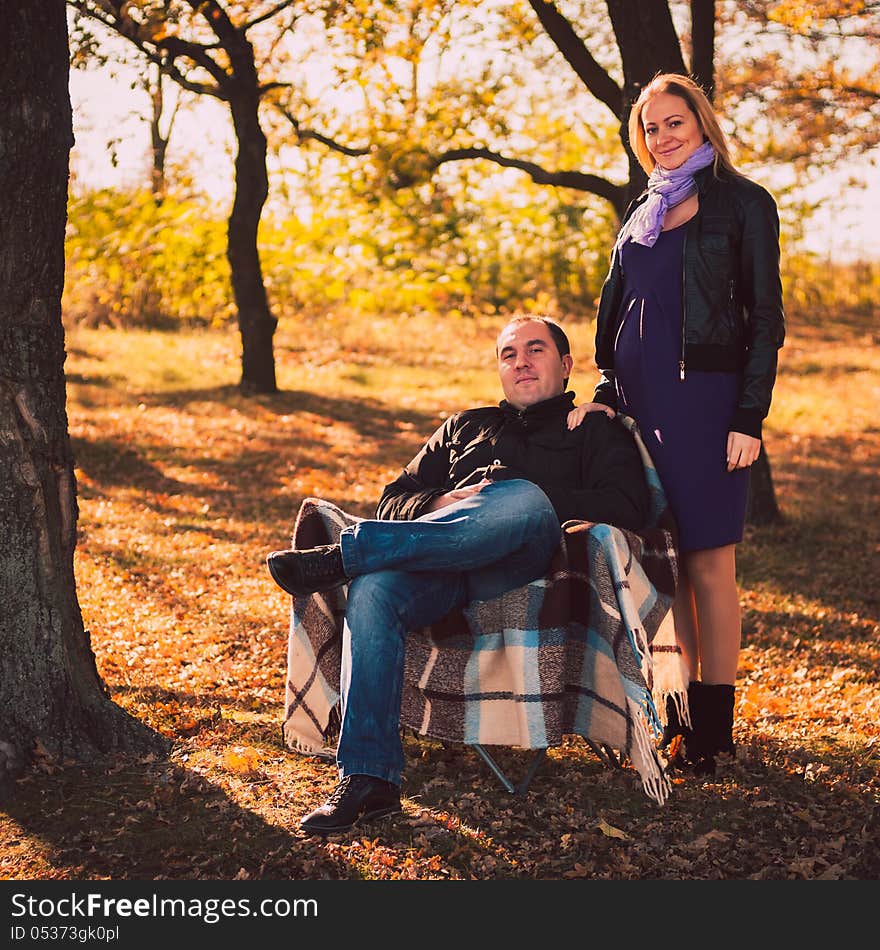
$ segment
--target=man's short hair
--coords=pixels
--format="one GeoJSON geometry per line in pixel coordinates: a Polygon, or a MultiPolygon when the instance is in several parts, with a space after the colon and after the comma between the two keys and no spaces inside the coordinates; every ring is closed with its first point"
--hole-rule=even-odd
{"type": "Polygon", "coordinates": [[[496,339],[496,353],[497,351],[497,341],[503,332],[510,327],[530,322],[540,322],[546,326],[559,352],[560,358],[571,353],[570,344],[567,336],[562,327],[551,318],[538,315],[522,315],[514,317],[503,326],[496,339]]]}

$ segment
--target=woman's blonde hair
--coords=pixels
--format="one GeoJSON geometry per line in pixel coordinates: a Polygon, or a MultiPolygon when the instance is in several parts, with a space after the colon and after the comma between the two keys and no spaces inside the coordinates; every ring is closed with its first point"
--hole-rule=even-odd
{"type": "Polygon", "coordinates": [[[739,174],[731,160],[726,139],[714,110],[702,88],[690,77],[672,73],[659,73],[643,89],[631,109],[628,122],[628,131],[631,146],[642,168],[650,175],[657,163],[647,148],[642,118],[642,114],[647,103],[658,94],[665,93],[682,98],[696,117],[702,131],[717,153],[714,163],[716,173],[720,167],[734,174],[739,174]]]}

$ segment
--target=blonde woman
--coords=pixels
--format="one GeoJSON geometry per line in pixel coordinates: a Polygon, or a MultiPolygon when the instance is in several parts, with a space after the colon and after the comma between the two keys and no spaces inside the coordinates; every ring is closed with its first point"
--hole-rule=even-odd
{"type": "Polygon", "coordinates": [[[690,671],[689,702],[691,728],[684,726],[671,702],[663,741],[675,764],[699,774],[714,773],[718,754],[734,755],[733,713],[742,630],[734,551],[743,534],[750,467],[758,457],[776,375],[777,353],[784,340],[784,319],[779,268],[779,225],[776,205],[769,192],[734,169],[719,121],[702,89],[687,76],[660,73],[640,93],[629,117],[629,136],[637,158],[649,176],[648,188],[626,210],[598,307],[595,357],[601,376],[592,402],[574,411],[572,425],[588,411],[624,412],[636,419],[653,458],[679,527],[682,573],[673,612],[677,636],[690,671]]]}

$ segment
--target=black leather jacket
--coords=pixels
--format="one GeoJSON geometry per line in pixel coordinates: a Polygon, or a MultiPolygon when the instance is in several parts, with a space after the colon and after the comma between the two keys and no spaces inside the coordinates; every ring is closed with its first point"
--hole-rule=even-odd
{"type": "Polygon", "coordinates": [[[561,523],[573,519],[612,524],[633,530],[644,528],[649,512],[649,498],[643,463],[630,433],[602,412],[590,413],[578,427],[569,431],[566,422],[575,394],[564,393],[518,411],[505,400],[499,406],[470,409],[451,416],[437,430],[396,480],[386,487],[378,504],[377,517],[388,520],[411,520],[427,512],[433,498],[452,489],[479,482],[484,477],[492,481],[524,477],[544,489],[561,523]]]}
{"type": "MultiPolygon", "coordinates": [[[[775,201],[765,189],[749,179],[721,171],[717,177],[710,165],[696,174],[700,209],[686,226],[683,263],[683,304],[682,346],[679,366],[683,379],[688,369],[742,373],[739,402],[729,429],[761,438],[763,420],[769,411],[776,374],[778,350],[783,344],[785,328],[779,265],[779,222],[775,201]]],[[[613,353],[622,315],[623,277],[619,252],[614,253],[600,299],[597,316],[596,363],[602,375],[593,400],[617,408],[613,353]]],[[[646,192],[629,205],[624,221],[646,197],[646,192]]]]}

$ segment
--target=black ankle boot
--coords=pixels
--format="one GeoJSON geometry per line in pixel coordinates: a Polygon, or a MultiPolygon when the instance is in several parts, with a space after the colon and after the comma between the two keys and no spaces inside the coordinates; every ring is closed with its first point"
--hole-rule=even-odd
{"type": "MultiPolygon", "coordinates": [[[[734,685],[693,683],[694,690],[691,711],[693,731],[685,746],[685,756],[688,770],[697,775],[713,775],[716,769],[716,756],[723,754],[735,757],[736,749],[732,736],[735,689],[734,685]]],[[[691,702],[691,691],[689,687],[689,702],[691,702]]]]}

